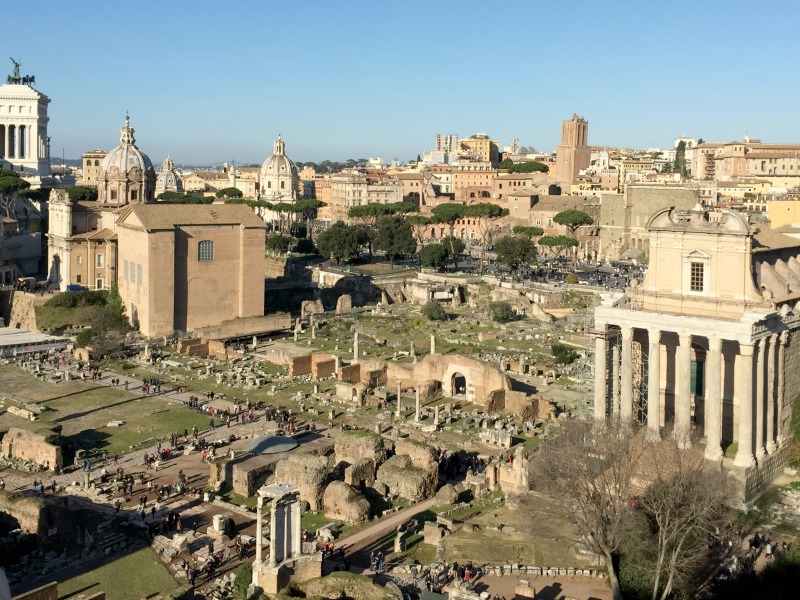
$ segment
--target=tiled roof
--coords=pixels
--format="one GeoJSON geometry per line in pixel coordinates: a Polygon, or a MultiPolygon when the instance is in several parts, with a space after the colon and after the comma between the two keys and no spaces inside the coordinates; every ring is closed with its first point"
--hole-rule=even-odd
{"type": "Polygon", "coordinates": [[[185,204],[138,204],[129,206],[129,210],[121,215],[118,222],[124,224],[131,213],[135,216],[146,230],[172,229],[177,226],[202,225],[242,225],[248,228],[265,228],[265,223],[251,208],[243,204],[219,204],[207,205],[185,204]]]}
{"type": "Polygon", "coordinates": [[[72,239],[83,239],[96,241],[107,240],[114,240],[117,236],[113,231],[107,228],[105,228],[98,230],[94,230],[78,234],[72,236],[72,239]]]}
{"type": "Polygon", "coordinates": [[[753,247],[754,251],[758,251],[775,250],[785,248],[792,248],[800,246],[800,240],[784,234],[777,230],[765,227],[754,234],[753,247]]]}

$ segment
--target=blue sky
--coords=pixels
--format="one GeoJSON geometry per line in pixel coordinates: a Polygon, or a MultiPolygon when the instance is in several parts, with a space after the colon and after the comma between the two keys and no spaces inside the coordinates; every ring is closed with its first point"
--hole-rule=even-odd
{"type": "Polygon", "coordinates": [[[798,58],[800,3],[792,0],[631,2],[533,1],[321,1],[66,1],[5,3],[0,75],[12,72],[8,55],[22,60],[22,73],[36,75],[36,88],[50,97],[52,154],[75,158],[87,149],[115,147],[128,109],[139,147],[158,163],[169,153],[179,163],[259,162],[269,156],[278,133],[285,139],[288,154],[299,161],[379,156],[408,160],[433,146],[435,133],[487,133],[504,145],[516,137],[523,144],[551,152],[559,142],[561,121],[576,112],[589,120],[589,144],[637,147],[667,147],[680,133],[720,142],[749,135],[767,142],[800,142],[798,58]]]}

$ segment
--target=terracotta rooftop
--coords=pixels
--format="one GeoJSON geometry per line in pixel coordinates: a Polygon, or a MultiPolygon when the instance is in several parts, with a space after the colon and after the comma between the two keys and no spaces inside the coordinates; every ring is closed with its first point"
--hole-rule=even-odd
{"type": "Polygon", "coordinates": [[[102,228],[104,229],[90,231],[79,234],[73,235],[71,239],[84,239],[97,241],[98,240],[113,240],[117,238],[116,233],[107,228],[102,228]]]}
{"type": "Polygon", "coordinates": [[[795,238],[785,235],[778,230],[769,228],[763,228],[754,234],[752,247],[754,252],[762,252],[781,249],[800,247],[800,239],[795,238]]]}
{"type": "Polygon", "coordinates": [[[127,211],[121,213],[118,222],[123,225],[132,213],[141,223],[143,228],[147,230],[171,229],[178,226],[203,225],[242,225],[247,228],[265,228],[265,223],[251,208],[243,204],[184,205],[178,204],[137,204],[129,206],[127,211]]]}

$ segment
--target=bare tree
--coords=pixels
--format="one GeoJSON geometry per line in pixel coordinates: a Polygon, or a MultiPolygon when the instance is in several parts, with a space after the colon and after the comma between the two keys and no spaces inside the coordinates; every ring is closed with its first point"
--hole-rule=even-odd
{"type": "Polygon", "coordinates": [[[728,487],[728,481],[722,472],[708,465],[701,452],[691,449],[681,450],[673,439],[649,444],[643,456],[641,472],[649,474],[653,481],[638,501],[637,518],[640,534],[631,536],[630,552],[646,558],[640,562],[647,571],[648,578],[653,582],[652,599],[666,600],[674,590],[691,581],[708,554],[708,537],[723,520],[728,487]]]}
{"type": "Polygon", "coordinates": [[[563,505],[571,510],[575,523],[585,545],[604,560],[614,600],[621,600],[622,596],[617,569],[619,554],[632,518],[633,483],[637,464],[642,451],[641,444],[632,443],[634,430],[618,423],[602,424],[579,421],[565,422],[563,430],[545,444],[538,456],[537,467],[539,475],[536,480],[563,505]]]}

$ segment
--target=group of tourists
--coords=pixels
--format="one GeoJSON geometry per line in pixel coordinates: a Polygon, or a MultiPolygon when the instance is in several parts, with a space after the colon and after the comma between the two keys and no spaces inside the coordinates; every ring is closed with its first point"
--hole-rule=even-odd
{"type": "Polygon", "coordinates": [[[370,566],[371,570],[377,573],[382,572],[384,568],[384,557],[383,553],[379,551],[374,553],[374,551],[370,553],[370,566]]]}

